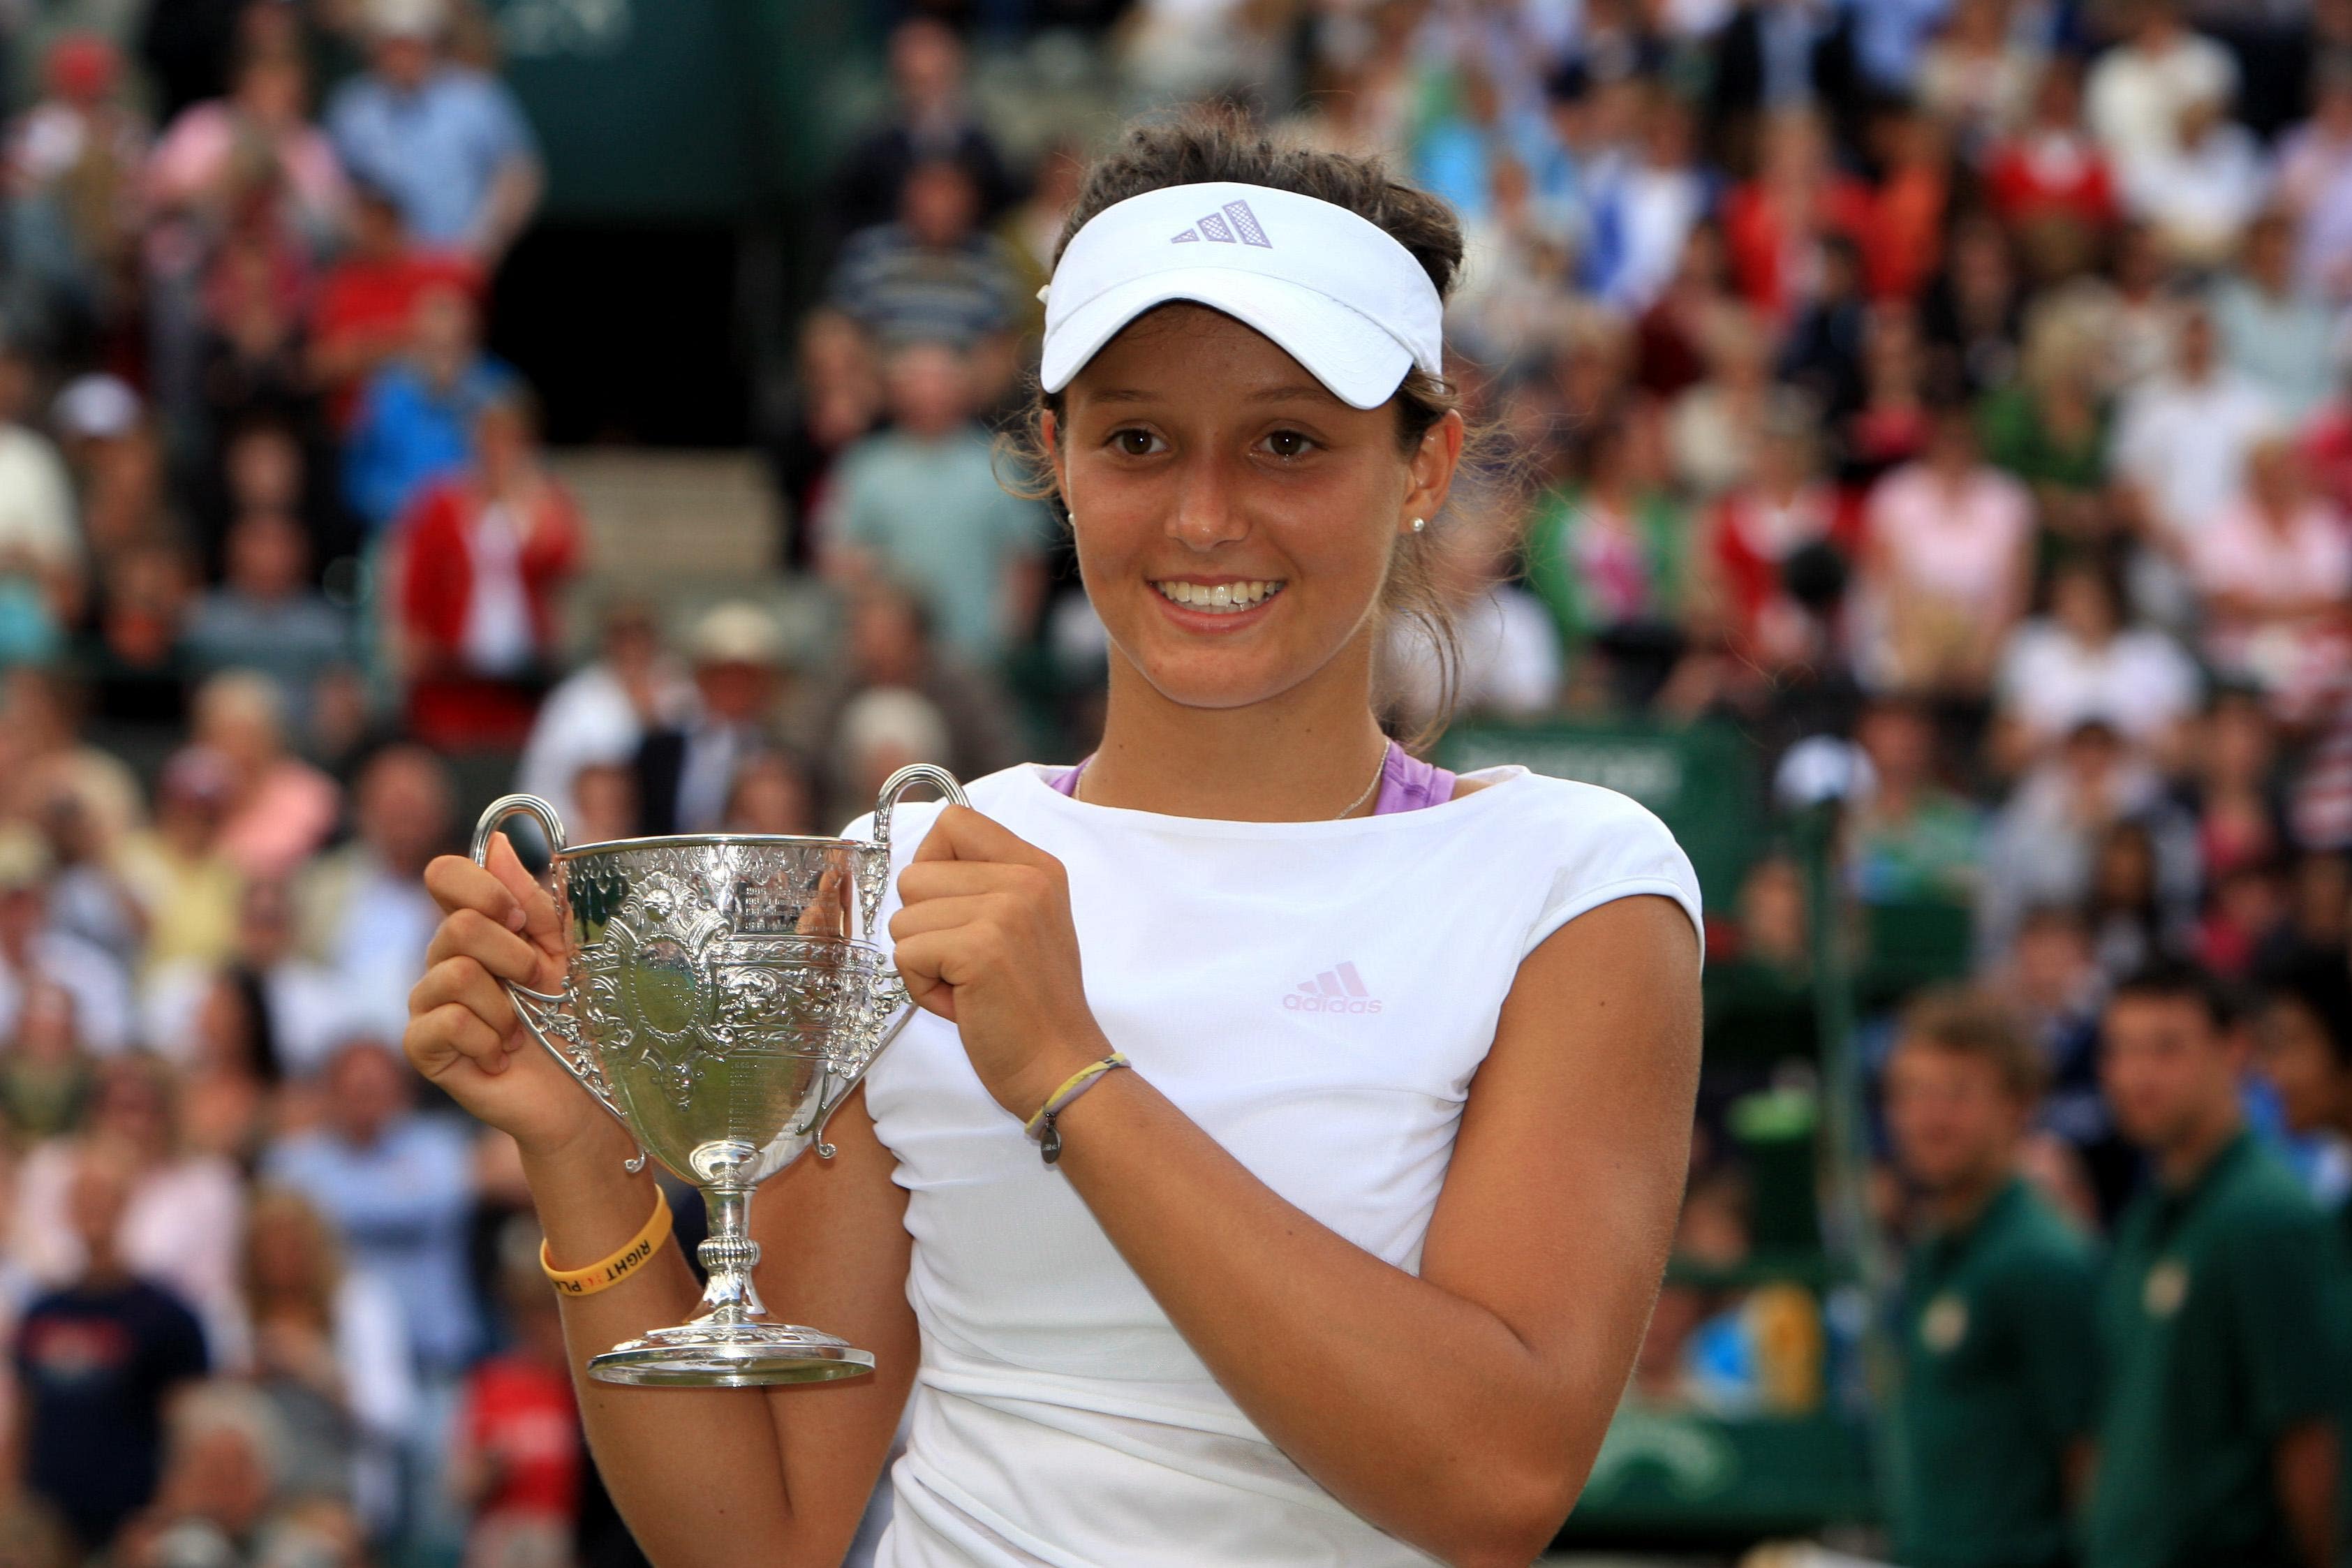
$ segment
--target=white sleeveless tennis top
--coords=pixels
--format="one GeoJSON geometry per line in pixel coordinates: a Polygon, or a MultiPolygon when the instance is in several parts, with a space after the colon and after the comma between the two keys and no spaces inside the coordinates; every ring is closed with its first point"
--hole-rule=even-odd
{"type": "MultiPolygon", "coordinates": [[[[1065,862],[1091,1007],[1108,1037],[1155,1087],[1283,1197],[1368,1252],[1416,1270],[1470,1081],[1493,1041],[1500,1007],[1524,955],[1570,918],[1618,897],[1663,894],[1699,919],[1699,891],[1690,864],[1657,818],[1619,794],[1503,767],[1470,775],[1488,787],[1425,809],[1333,822],[1257,824],[1180,818],[1087,805],[1061,795],[1035,765],[1019,765],[970,785],[973,806],[1065,862]]],[[[1080,1197],[981,1086],[952,1025],[919,1012],[866,1079],[867,1105],[908,1197],[909,1298],[920,1321],[922,1358],[881,1568],[1167,1568],[1419,1564],[1433,1561],[1349,1512],[1268,1442],[1213,1379],[1101,1231],[1080,1197]]],[[[893,825],[901,866],[935,821],[936,806],[908,805],[893,825]]]]}

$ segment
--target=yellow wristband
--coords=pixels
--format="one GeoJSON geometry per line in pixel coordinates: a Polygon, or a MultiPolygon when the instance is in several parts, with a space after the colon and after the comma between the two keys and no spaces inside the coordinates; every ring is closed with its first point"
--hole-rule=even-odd
{"type": "Polygon", "coordinates": [[[666,1196],[656,1185],[656,1203],[652,1216],[630,1242],[604,1260],[582,1269],[559,1271],[550,1262],[544,1238],[540,1250],[540,1259],[544,1274],[559,1291],[574,1297],[593,1294],[620,1282],[651,1259],[670,1233],[673,1218],[666,1196]]]}
{"type": "Polygon", "coordinates": [[[1121,1052],[1115,1051],[1073,1074],[1049,1097],[1038,1111],[1024,1123],[1024,1133],[1040,1143],[1044,1161],[1049,1165],[1057,1163],[1061,1146],[1055,1120],[1061,1110],[1108,1072],[1132,1065],[1121,1052]]]}

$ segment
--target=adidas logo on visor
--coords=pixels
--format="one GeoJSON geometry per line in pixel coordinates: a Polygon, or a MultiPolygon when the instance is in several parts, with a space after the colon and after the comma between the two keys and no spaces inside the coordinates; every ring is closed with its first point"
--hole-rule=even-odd
{"type": "Polygon", "coordinates": [[[1295,991],[1283,996],[1285,1010],[1335,1014],[1378,1014],[1381,1009],[1381,1002],[1370,994],[1369,989],[1352,962],[1343,962],[1308,982],[1302,982],[1295,991]]]}
{"type": "Polygon", "coordinates": [[[1195,225],[1171,237],[1170,243],[1209,242],[1229,244],[1238,243],[1263,248],[1272,248],[1271,241],[1246,201],[1237,200],[1223,205],[1220,212],[1203,216],[1195,225]]]}

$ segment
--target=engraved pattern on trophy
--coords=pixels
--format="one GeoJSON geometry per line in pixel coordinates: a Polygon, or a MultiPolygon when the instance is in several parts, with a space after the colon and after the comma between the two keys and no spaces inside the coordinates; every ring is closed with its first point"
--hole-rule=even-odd
{"type": "Polygon", "coordinates": [[[480,860],[499,824],[514,814],[536,818],[553,851],[553,889],[571,950],[560,996],[509,986],[526,1027],[669,1172],[702,1188],[711,1229],[698,1254],[709,1279],[699,1310],[688,1323],[657,1331],[591,1359],[591,1374],[605,1381],[657,1385],[734,1386],[852,1376],[871,1368],[872,1355],[822,1331],[768,1321],[751,1279],[761,1251],[745,1228],[751,1189],[811,1147],[830,1158],[822,1128],[912,1013],[896,969],[870,939],[887,882],[889,807],[907,787],[925,783],[961,805],[962,792],[944,770],[919,764],[892,776],[877,803],[876,841],[749,836],[646,838],[568,847],[553,809],[533,796],[507,796],[490,805],[477,826],[474,850],[480,860]]]}

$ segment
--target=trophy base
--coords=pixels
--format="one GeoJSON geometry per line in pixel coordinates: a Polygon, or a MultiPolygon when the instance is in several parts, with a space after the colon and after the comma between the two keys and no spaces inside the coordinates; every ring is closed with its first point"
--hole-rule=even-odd
{"type": "Polygon", "coordinates": [[[734,1324],[692,1323],[662,1330],[619,1345],[589,1360],[589,1375],[597,1381],[635,1386],[708,1387],[747,1387],[829,1381],[868,1373],[874,1366],[873,1355],[820,1330],[758,1321],[734,1324]]]}

